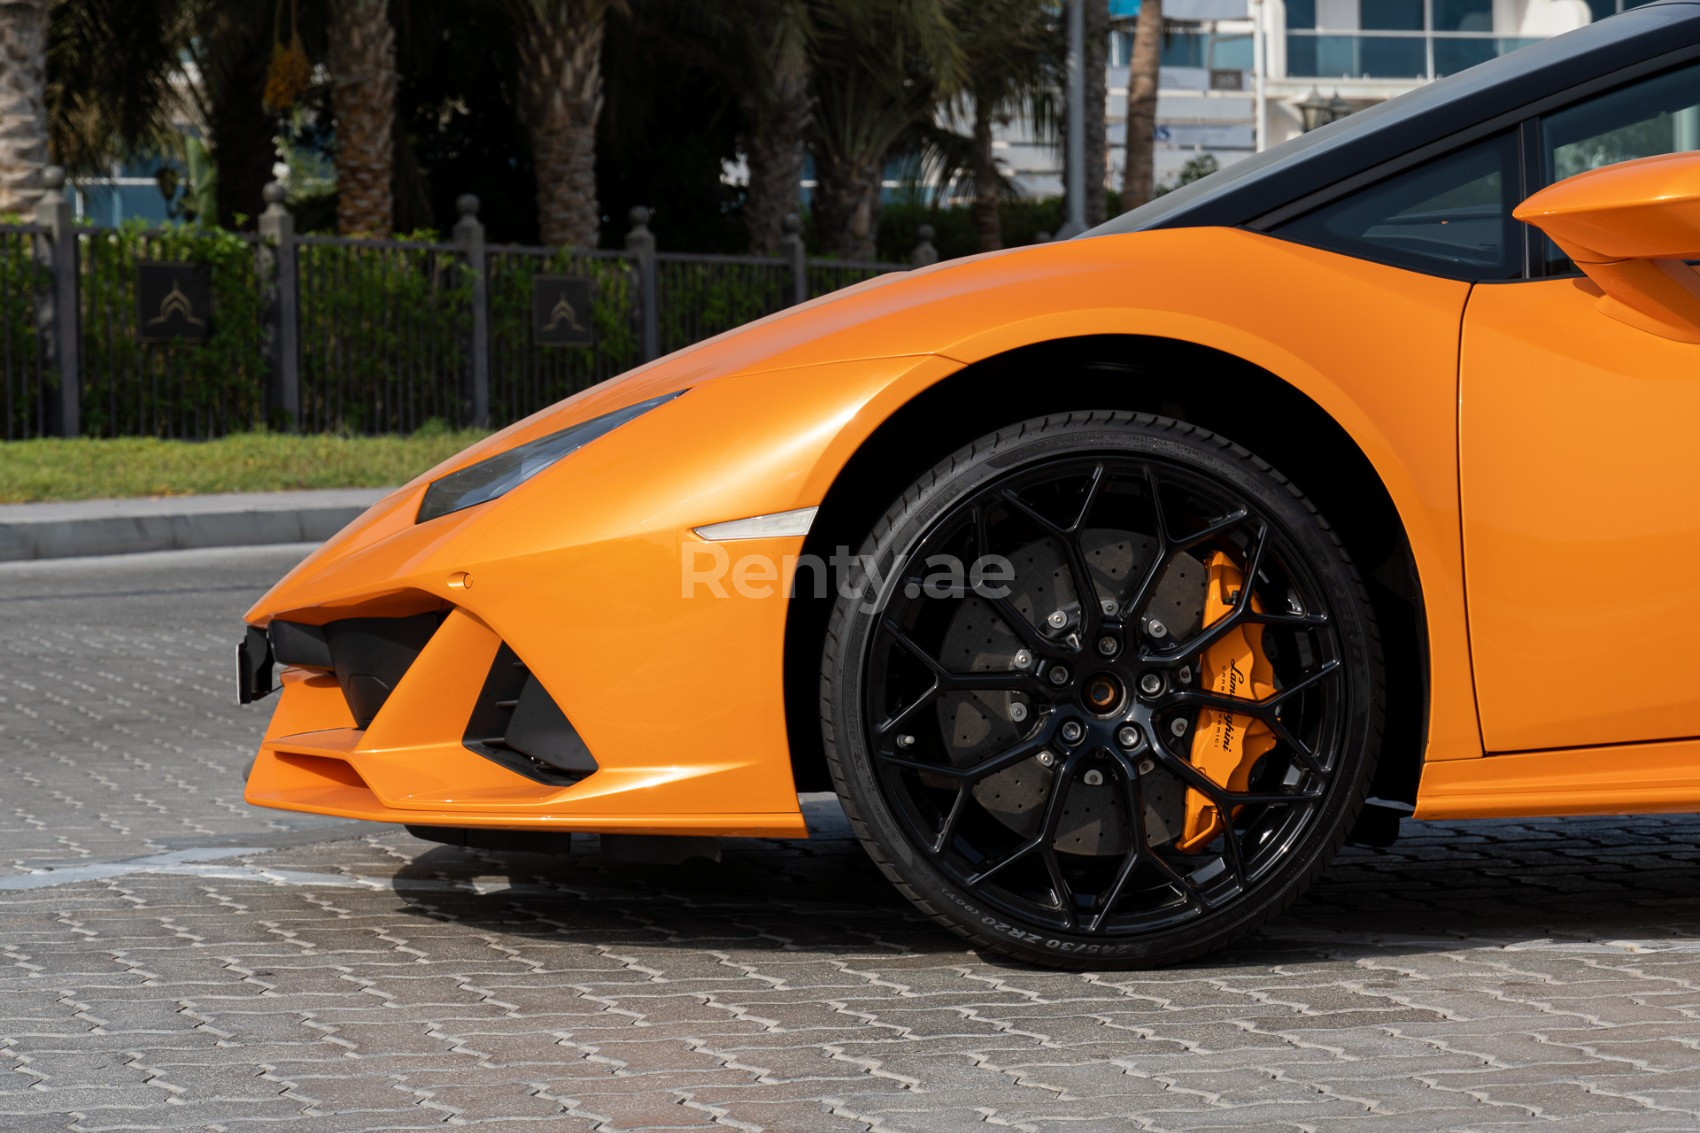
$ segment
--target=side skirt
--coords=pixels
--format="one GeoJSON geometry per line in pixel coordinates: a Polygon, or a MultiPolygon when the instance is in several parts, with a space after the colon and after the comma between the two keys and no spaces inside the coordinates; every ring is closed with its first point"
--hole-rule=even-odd
{"type": "Polygon", "coordinates": [[[1437,819],[1700,812],[1700,739],[1674,741],[1487,756],[1483,758],[1429,763],[1424,766],[1414,818],[1437,819]]]}

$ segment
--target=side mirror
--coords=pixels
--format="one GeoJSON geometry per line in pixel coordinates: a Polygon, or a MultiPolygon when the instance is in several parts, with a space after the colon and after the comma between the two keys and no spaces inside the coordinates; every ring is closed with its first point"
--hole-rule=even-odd
{"type": "Polygon", "coordinates": [[[1700,274],[1684,261],[1700,259],[1700,153],[1688,152],[1634,160],[1586,172],[1557,183],[1533,195],[1514,211],[1516,218],[1543,230],[1603,292],[1598,305],[1604,313],[1645,331],[1676,341],[1700,344],[1700,274]]]}

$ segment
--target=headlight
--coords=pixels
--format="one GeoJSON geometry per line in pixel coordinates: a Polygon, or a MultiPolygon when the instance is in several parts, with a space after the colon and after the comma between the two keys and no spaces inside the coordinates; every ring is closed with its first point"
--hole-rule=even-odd
{"type": "Polygon", "coordinates": [[[682,389],[580,423],[509,450],[434,481],[426,492],[415,521],[422,522],[498,498],[576,450],[627,422],[678,396],[682,389]]]}

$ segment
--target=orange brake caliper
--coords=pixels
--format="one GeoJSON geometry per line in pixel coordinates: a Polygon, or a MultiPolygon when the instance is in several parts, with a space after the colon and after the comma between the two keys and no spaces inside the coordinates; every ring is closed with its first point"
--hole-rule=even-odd
{"type": "MultiPolygon", "coordinates": [[[[1267,726],[1254,718],[1214,709],[1202,709],[1196,721],[1191,756],[1193,766],[1228,791],[1246,791],[1251,768],[1275,743],[1267,726]]],[[[1272,667],[1262,645],[1261,625],[1237,625],[1206,651],[1202,659],[1202,688],[1217,694],[1260,700],[1274,694],[1272,667]]],[[[1227,615],[1235,606],[1244,582],[1242,571],[1225,552],[1218,551],[1207,560],[1208,580],[1202,624],[1206,629],[1227,615]]],[[[1215,804],[1195,790],[1187,790],[1184,830],[1176,848],[1189,852],[1203,847],[1222,830],[1223,818],[1215,804]]],[[[1250,608],[1261,613],[1261,604],[1253,597],[1250,608]]]]}

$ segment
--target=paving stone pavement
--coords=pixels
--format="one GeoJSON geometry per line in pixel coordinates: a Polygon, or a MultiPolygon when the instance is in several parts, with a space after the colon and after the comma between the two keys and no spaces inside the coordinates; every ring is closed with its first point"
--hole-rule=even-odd
{"type": "Polygon", "coordinates": [[[233,705],[231,655],[241,609],[302,550],[192,552],[0,567],[0,1130],[254,1130],[290,1120],[312,1130],[408,1130],[470,1124],[484,1130],[951,1130],[979,1127],[1069,1133],[1109,1130],[1692,1130],[1700,1127],[1700,817],[1412,825],[1393,851],[1351,850],[1296,909],[1234,951],[1179,969],[1141,973],[1041,972],[973,953],[911,912],[854,845],[830,799],[809,801],[814,840],[729,842],[723,862],[664,869],[602,863],[591,838],[568,860],[445,849],[384,828],[246,808],[240,784],[266,712],[233,705]]]}

